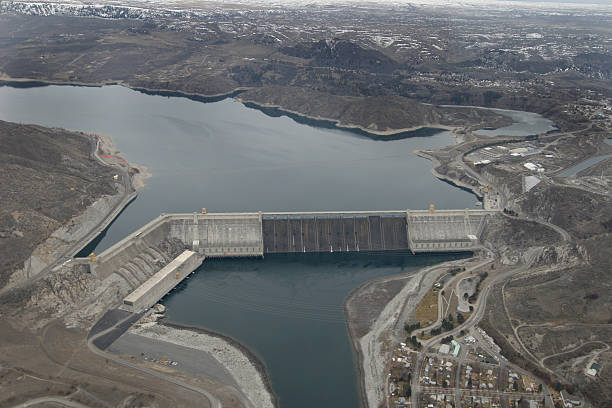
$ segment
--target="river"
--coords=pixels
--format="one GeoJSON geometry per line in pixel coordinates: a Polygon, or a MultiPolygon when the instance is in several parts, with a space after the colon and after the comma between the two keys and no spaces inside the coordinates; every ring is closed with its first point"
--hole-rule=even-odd
{"type": "MultiPolygon", "coordinates": [[[[0,119],[98,133],[110,136],[127,160],[147,166],[153,175],[137,198],[116,220],[97,244],[96,252],[100,252],[163,212],[192,212],[206,206],[210,211],[264,211],[425,209],[432,203],[438,208],[471,208],[476,201],[475,196],[432,177],[430,162],[413,154],[413,150],[438,147],[455,143],[449,132],[442,131],[432,136],[389,141],[377,141],[345,130],[317,128],[297,123],[286,117],[273,118],[230,99],[212,103],[201,103],[184,98],[147,95],[120,86],[90,87],[48,86],[33,88],[0,87],[0,119]]],[[[458,257],[454,255],[367,254],[299,254],[269,256],[264,260],[207,260],[192,277],[164,299],[171,322],[200,326],[229,335],[251,348],[264,361],[282,407],[358,407],[359,401],[355,364],[342,309],[343,300],[352,289],[374,278],[413,271],[418,268],[458,257]]]]}
{"type": "Polygon", "coordinates": [[[448,105],[441,105],[442,107],[486,109],[508,117],[514,121],[510,125],[495,129],[481,129],[474,132],[477,135],[493,137],[500,136],[530,136],[550,132],[557,129],[554,122],[536,113],[530,112],[496,108],[489,108],[474,106],[448,105]]]}

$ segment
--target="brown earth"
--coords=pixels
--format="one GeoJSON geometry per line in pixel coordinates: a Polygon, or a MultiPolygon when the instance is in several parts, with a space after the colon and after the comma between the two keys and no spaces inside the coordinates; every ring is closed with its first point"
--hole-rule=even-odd
{"type": "Polygon", "coordinates": [[[44,241],[57,229],[86,208],[103,195],[112,195],[116,193],[112,178],[114,171],[94,160],[92,156],[93,149],[91,139],[83,134],[57,129],[50,129],[37,126],[23,125],[0,121],[0,171],[3,175],[0,182],[0,288],[4,286],[12,272],[23,267],[34,248],[44,241]]]}
{"type": "MultiPolygon", "coordinates": [[[[0,295],[0,381],[3,391],[0,395],[0,406],[12,406],[38,397],[61,396],[95,407],[178,407],[209,406],[209,401],[200,394],[180,387],[131,368],[127,368],[91,352],[86,343],[88,329],[109,307],[126,294],[127,289],[118,282],[102,282],[87,272],[85,264],[59,268],[33,282],[14,288],[0,295]]],[[[0,256],[3,260],[0,271],[0,282],[4,285],[13,271],[20,268],[36,246],[47,238],[57,229],[67,224],[101,196],[117,194],[113,179],[116,169],[102,165],[92,156],[95,145],[91,136],[80,133],[0,121],[0,170],[3,176],[0,183],[0,256]]],[[[172,370],[166,374],[211,392],[219,399],[224,407],[242,407],[236,395],[221,384],[198,378],[191,378],[172,370]]]]}
{"type": "Polygon", "coordinates": [[[506,117],[485,110],[440,108],[420,103],[412,99],[398,96],[375,96],[366,98],[354,96],[331,95],[327,93],[307,89],[284,86],[266,86],[266,87],[248,90],[237,98],[243,101],[279,107],[288,111],[311,117],[338,121],[339,125],[348,127],[356,126],[371,132],[383,132],[409,130],[423,126],[443,125],[452,127],[466,125],[485,127],[500,127],[508,125],[512,122],[506,117]]]}
{"type": "MultiPolygon", "coordinates": [[[[111,83],[120,83],[131,87],[199,95],[229,94],[238,89],[249,89],[244,98],[263,104],[274,105],[302,114],[320,117],[373,130],[403,129],[434,124],[469,124],[484,127],[500,125],[504,119],[489,112],[435,108],[421,103],[485,106],[535,111],[550,117],[563,129],[576,128],[576,121],[563,111],[563,104],[576,101],[581,96],[576,87],[587,84],[592,89],[610,91],[607,83],[565,78],[560,74],[550,75],[557,85],[553,88],[543,85],[508,92],[504,89],[475,87],[459,83],[452,86],[434,82],[421,82],[412,70],[427,75],[439,72],[430,65],[417,66],[391,63],[381,71],[379,65],[346,65],[347,59],[340,56],[322,61],[314,55],[299,55],[253,38],[239,38],[215,29],[196,41],[192,32],[166,29],[160,25],[134,20],[112,20],[57,16],[43,17],[5,14],[0,17],[0,74],[6,79],[28,79],[53,82],[97,85],[111,83]]],[[[373,51],[342,40],[355,62],[367,60],[373,51]]],[[[475,72],[460,63],[446,67],[459,75],[467,69],[471,75],[475,72]]],[[[478,75],[494,77],[497,73],[482,71],[478,75]]],[[[521,73],[521,78],[531,74],[521,73]]]]}

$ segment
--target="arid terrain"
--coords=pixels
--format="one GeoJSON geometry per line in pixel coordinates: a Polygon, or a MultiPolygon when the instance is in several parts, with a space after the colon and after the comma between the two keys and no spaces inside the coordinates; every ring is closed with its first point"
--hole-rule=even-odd
{"type": "MultiPolygon", "coordinates": [[[[154,375],[147,372],[148,368],[137,370],[117,364],[100,354],[94,354],[88,346],[87,337],[89,329],[105,312],[130,290],[118,279],[108,279],[102,282],[87,271],[86,265],[67,264],[61,256],[59,266],[54,266],[57,255],[69,249],[74,240],[83,237],[82,225],[92,229],[97,221],[108,216],[114,203],[120,202],[126,190],[121,180],[113,177],[125,171],[133,176],[128,180],[129,187],[137,170],[113,163],[102,164],[95,156],[117,153],[111,146],[98,147],[96,136],[37,126],[0,122],[0,134],[2,162],[2,208],[0,248],[3,261],[1,275],[3,288],[0,294],[0,348],[2,352],[0,375],[3,390],[0,406],[14,406],[27,401],[38,402],[35,406],[64,405],[77,402],[89,407],[184,406],[209,406],[210,401],[201,389],[212,389],[223,406],[243,406],[236,394],[217,382],[186,377],[172,370],[153,367],[154,375]],[[177,383],[190,385],[177,385],[164,378],[171,374],[177,383]],[[41,264],[39,268],[30,267],[33,258],[41,264]]],[[[177,251],[170,243],[167,247],[169,252],[177,251]]]]}
{"type": "MultiPolygon", "coordinates": [[[[464,325],[436,334],[447,314],[439,314],[431,327],[401,331],[402,325],[415,323],[398,293],[411,297],[410,307],[416,308],[441,273],[371,283],[352,295],[346,307],[351,333],[376,349],[372,371],[385,376],[389,367],[385,361],[403,335],[420,332],[413,351],[432,346],[451,332],[458,340],[460,328],[483,329],[514,369],[535,376],[548,389],[567,392],[588,406],[609,407],[612,400],[612,353],[609,348],[612,331],[612,157],[567,177],[561,171],[590,157],[611,153],[612,119],[612,10],[604,5],[593,8],[501,7],[443,8],[430,5],[324,5],[280,7],[256,3],[215,3],[172,9],[138,3],[112,6],[1,1],[0,5],[0,80],[13,86],[59,83],[96,86],[114,83],[149,92],[181,93],[197,100],[233,95],[270,114],[289,114],[358,129],[375,138],[393,137],[404,131],[428,126],[452,129],[459,143],[446,148],[417,152],[435,163],[434,175],[473,192],[505,213],[483,234],[483,249],[451,283],[478,273],[481,293],[464,325]],[[490,111],[447,108],[441,105],[483,106],[536,112],[553,121],[558,130],[533,136],[479,136],[474,130],[507,126],[510,119],[490,111]],[[351,301],[373,306],[371,314],[351,322],[351,301]],[[595,363],[599,368],[595,375],[586,373],[595,363]],[[387,343],[376,343],[381,333],[387,343]]],[[[42,397],[41,404],[69,399],[90,406],[245,406],[239,394],[226,384],[135,361],[129,366],[93,353],[86,340],[88,329],[130,289],[117,280],[101,283],[78,266],[63,267],[66,251],[133,193],[135,166],[99,160],[97,137],[68,131],[0,122],[0,256],[0,386],[0,406],[12,406],[42,397]],[[90,225],[84,221],[92,217],[99,221],[90,225]]],[[[418,373],[412,375],[412,404],[417,407],[431,391],[419,390],[418,373]]],[[[448,310],[458,305],[447,296],[448,310]]]]}

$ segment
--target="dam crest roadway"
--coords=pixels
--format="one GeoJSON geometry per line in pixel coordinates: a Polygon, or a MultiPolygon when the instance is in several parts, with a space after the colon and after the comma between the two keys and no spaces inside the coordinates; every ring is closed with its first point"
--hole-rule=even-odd
{"type": "Polygon", "coordinates": [[[87,264],[91,273],[102,280],[114,274],[124,279],[133,291],[124,301],[123,308],[133,313],[153,305],[200,265],[207,258],[263,257],[267,254],[285,253],[410,251],[414,253],[441,252],[470,252],[480,247],[480,240],[489,218],[499,214],[499,210],[470,209],[460,210],[431,210],[293,212],[196,213],[186,214],[163,214],[158,217],[95,257],[75,259],[76,263],[87,264]],[[166,259],[160,247],[168,240],[180,241],[188,249],[173,259],[166,259]]]}

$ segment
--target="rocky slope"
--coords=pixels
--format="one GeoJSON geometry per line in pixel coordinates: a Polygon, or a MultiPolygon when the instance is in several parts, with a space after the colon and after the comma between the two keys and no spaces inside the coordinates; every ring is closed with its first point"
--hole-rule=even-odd
{"type": "MultiPolygon", "coordinates": [[[[72,218],[82,213],[95,202],[104,197],[111,197],[118,193],[118,187],[113,179],[114,170],[99,163],[92,156],[93,148],[91,138],[83,134],[57,129],[51,129],[29,125],[23,125],[0,121],[0,171],[3,175],[0,182],[0,287],[4,286],[15,271],[38,266],[25,263],[36,247],[51,237],[54,232],[64,225],[69,229],[77,226],[69,224],[72,218]]],[[[44,264],[44,258],[51,255],[54,247],[62,244],[65,237],[61,234],[56,234],[54,244],[39,253],[34,263],[44,264]]]]}

